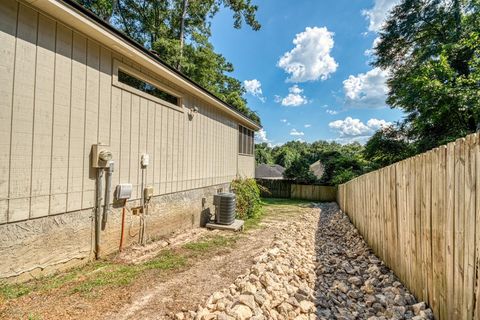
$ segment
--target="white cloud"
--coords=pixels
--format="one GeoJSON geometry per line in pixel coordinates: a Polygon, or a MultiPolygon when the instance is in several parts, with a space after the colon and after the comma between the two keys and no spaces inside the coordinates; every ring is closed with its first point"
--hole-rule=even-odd
{"type": "Polygon", "coordinates": [[[291,136],[304,136],[304,132],[299,131],[298,132],[295,128],[291,130],[290,133],[291,136]]]}
{"type": "Polygon", "coordinates": [[[245,80],[244,82],[244,86],[247,92],[248,93],[258,98],[263,102],[265,102],[265,97],[263,97],[263,94],[260,81],[256,79],[251,79],[253,80],[245,80]]]}
{"type": "Polygon", "coordinates": [[[287,123],[287,119],[281,119],[280,121],[283,123],[287,123]]]}
{"type": "Polygon", "coordinates": [[[267,144],[270,140],[267,137],[267,133],[263,128],[256,132],[255,135],[255,139],[257,143],[262,143],[267,142],[267,144]]]}
{"type": "Polygon", "coordinates": [[[306,128],[310,128],[311,126],[311,124],[305,124],[304,127],[306,128]]]}
{"type": "Polygon", "coordinates": [[[390,126],[393,124],[382,119],[383,120],[381,120],[373,118],[367,121],[367,126],[373,130],[374,131],[378,130],[378,129],[390,126]]]}
{"type": "Polygon", "coordinates": [[[308,100],[306,96],[301,93],[303,93],[303,89],[299,88],[298,85],[293,85],[293,86],[289,88],[289,94],[281,100],[277,100],[279,103],[280,101],[283,106],[292,106],[294,107],[303,105],[308,103],[308,100]]]}
{"type": "Polygon", "coordinates": [[[328,110],[327,108],[326,113],[330,115],[334,115],[338,114],[338,111],[333,110],[329,109],[328,110]]]}
{"type": "Polygon", "coordinates": [[[400,0],[375,0],[373,8],[363,11],[362,14],[366,17],[369,22],[368,30],[374,32],[378,32],[382,27],[386,18],[387,18],[390,11],[395,5],[399,4],[400,0]]]}
{"type": "Polygon", "coordinates": [[[372,44],[372,48],[365,50],[364,55],[368,57],[372,57],[373,56],[375,52],[374,49],[380,42],[380,37],[376,37],[373,42],[372,44]]]}
{"type": "Polygon", "coordinates": [[[375,131],[382,127],[391,125],[391,123],[384,120],[375,119],[375,118],[368,120],[366,124],[358,119],[354,119],[350,117],[347,117],[343,120],[337,120],[329,123],[329,127],[333,129],[340,134],[340,138],[359,137],[363,137],[372,135],[375,131]]]}
{"type": "Polygon", "coordinates": [[[338,66],[335,60],[330,54],[334,45],[333,34],[325,27],[307,27],[304,32],[298,33],[293,41],[295,47],[290,51],[285,53],[279,60],[277,64],[280,68],[284,69],[290,76],[286,81],[293,82],[297,82],[314,81],[319,79],[326,80],[330,74],[335,72],[338,66]]]}
{"type": "Polygon", "coordinates": [[[358,137],[346,137],[338,138],[330,140],[330,141],[334,141],[343,145],[352,143],[357,142],[361,144],[364,144],[369,140],[370,136],[360,136],[358,137]]]}
{"type": "Polygon", "coordinates": [[[349,78],[343,81],[343,87],[345,95],[346,103],[349,106],[367,108],[377,108],[385,106],[385,101],[388,90],[386,83],[388,72],[380,69],[381,68],[374,68],[366,73],[362,73],[355,76],[350,74],[349,78]]]}

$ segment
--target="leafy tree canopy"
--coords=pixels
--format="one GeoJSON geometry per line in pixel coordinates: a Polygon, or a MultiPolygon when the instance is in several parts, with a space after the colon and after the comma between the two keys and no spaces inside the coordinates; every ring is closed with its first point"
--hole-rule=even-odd
{"type": "Polygon", "coordinates": [[[300,182],[313,183],[318,183],[328,185],[337,185],[345,182],[372,169],[372,164],[363,158],[363,153],[364,147],[358,143],[343,145],[334,142],[318,141],[311,143],[293,141],[271,148],[266,144],[256,144],[256,160],[257,164],[264,163],[272,164],[273,163],[278,164],[286,168],[284,178],[295,179],[300,182]],[[318,161],[319,159],[324,167],[324,174],[319,180],[310,170],[310,165],[318,161]]]}
{"type": "MultiPolygon", "coordinates": [[[[480,122],[480,0],[404,0],[394,8],[386,22],[375,50],[376,58],[374,65],[390,71],[389,86],[388,104],[405,111],[407,116],[399,128],[413,144],[417,153],[423,152],[437,146],[451,141],[477,130],[480,122]]],[[[378,143],[381,136],[375,138],[378,143]]]]}
{"type": "Polygon", "coordinates": [[[379,130],[368,140],[363,151],[364,158],[372,163],[373,166],[380,168],[402,160],[414,155],[414,149],[412,144],[407,139],[405,133],[396,127],[390,126],[379,130]]]}
{"type": "Polygon", "coordinates": [[[273,157],[270,149],[267,143],[261,143],[255,145],[255,154],[256,164],[274,164],[273,159],[273,157]]]}
{"type": "Polygon", "coordinates": [[[209,40],[211,33],[211,20],[222,7],[232,10],[233,16],[233,27],[240,28],[245,23],[254,30],[259,30],[261,26],[256,19],[257,6],[251,4],[251,0],[102,0],[76,0],[81,4],[95,13],[104,20],[110,23],[160,56],[165,62],[174,67],[207,89],[254,121],[260,123],[258,115],[249,109],[243,97],[245,90],[241,82],[229,75],[234,70],[232,65],[222,55],[215,52],[213,47],[209,40]]]}

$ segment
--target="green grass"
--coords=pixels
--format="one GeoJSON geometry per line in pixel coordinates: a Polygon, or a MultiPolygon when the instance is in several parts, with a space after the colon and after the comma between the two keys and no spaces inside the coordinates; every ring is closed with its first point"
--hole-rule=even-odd
{"type": "Polygon", "coordinates": [[[246,230],[246,231],[258,228],[260,226],[260,222],[263,220],[265,212],[263,207],[259,213],[255,216],[244,221],[244,230],[246,230]]]}
{"type": "MultiPolygon", "coordinates": [[[[78,276],[79,267],[70,271],[65,273],[46,276],[38,280],[34,280],[24,283],[0,283],[0,298],[6,299],[13,299],[21,297],[28,294],[32,292],[43,292],[58,288],[67,283],[74,281],[78,276]]],[[[88,268],[86,265],[84,268],[88,268]]]]}
{"type": "Polygon", "coordinates": [[[170,250],[167,250],[160,253],[158,256],[151,260],[139,265],[126,265],[110,263],[99,268],[84,281],[79,284],[72,289],[73,293],[91,294],[98,287],[112,286],[117,287],[126,286],[130,284],[143,272],[147,270],[168,270],[181,268],[187,264],[187,260],[185,256],[174,252],[170,250]]]}
{"type": "Polygon", "coordinates": [[[71,291],[73,293],[91,293],[94,289],[98,287],[111,286],[124,286],[130,284],[138,275],[141,269],[137,266],[123,265],[113,265],[103,268],[99,271],[92,274],[84,281],[73,287],[71,291]]]}
{"type": "Polygon", "coordinates": [[[151,260],[139,265],[131,265],[119,264],[107,261],[97,261],[82,267],[76,268],[65,273],[48,276],[35,280],[24,283],[0,283],[0,300],[7,300],[19,298],[34,292],[41,293],[46,292],[67,285],[74,285],[70,290],[71,293],[91,294],[96,288],[108,286],[125,286],[130,284],[143,272],[149,270],[167,270],[181,268],[187,264],[187,258],[183,255],[167,249],[151,260]]]}
{"type": "Polygon", "coordinates": [[[31,288],[28,286],[24,284],[13,284],[4,283],[0,284],[0,295],[4,300],[18,298],[31,292],[31,288]]]}
{"type": "Polygon", "coordinates": [[[40,316],[36,314],[29,314],[27,319],[30,320],[41,320],[44,319],[40,316]]]}
{"type": "Polygon", "coordinates": [[[311,201],[305,200],[290,199],[274,198],[262,198],[262,203],[264,206],[268,206],[285,205],[294,206],[301,206],[303,207],[311,203],[311,201]]]}
{"type": "Polygon", "coordinates": [[[163,252],[154,259],[143,264],[143,266],[147,269],[167,270],[176,269],[183,267],[187,264],[187,258],[183,255],[178,254],[171,251],[172,250],[168,250],[163,252]]]}
{"type": "Polygon", "coordinates": [[[234,244],[238,239],[238,237],[228,237],[217,235],[217,236],[195,242],[191,242],[184,245],[184,248],[196,252],[203,252],[221,247],[226,247],[234,244]]]}

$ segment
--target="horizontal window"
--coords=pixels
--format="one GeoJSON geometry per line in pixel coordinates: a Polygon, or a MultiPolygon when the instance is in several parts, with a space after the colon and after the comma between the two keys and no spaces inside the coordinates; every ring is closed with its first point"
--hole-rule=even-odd
{"type": "Polygon", "coordinates": [[[253,155],[254,153],[254,131],[242,126],[239,126],[239,153],[242,154],[249,155],[253,155]]]}
{"type": "Polygon", "coordinates": [[[175,105],[179,106],[179,98],[157,87],[152,84],[138,78],[118,68],[118,81],[129,86],[160,99],[168,102],[175,105]]]}

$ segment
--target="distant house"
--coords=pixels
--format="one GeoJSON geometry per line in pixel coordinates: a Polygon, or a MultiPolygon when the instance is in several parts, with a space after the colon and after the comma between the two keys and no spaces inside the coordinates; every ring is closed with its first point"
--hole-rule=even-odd
{"type": "Polygon", "coordinates": [[[274,180],[283,179],[283,174],[285,170],[285,168],[277,164],[272,165],[266,164],[259,164],[255,169],[255,178],[260,179],[267,179],[274,180]]]}
{"type": "Polygon", "coordinates": [[[139,237],[156,238],[199,225],[212,207],[213,195],[221,190],[228,191],[230,183],[237,176],[253,177],[255,169],[254,148],[254,133],[260,126],[205,89],[164,63],[154,54],[71,0],[26,1],[0,0],[0,191],[0,278],[31,277],[87,262],[97,256],[114,252],[123,238],[125,245],[140,241],[139,237]],[[123,225],[127,226],[122,238],[123,225]]]}
{"type": "Polygon", "coordinates": [[[316,179],[321,179],[324,173],[325,168],[324,167],[324,166],[320,160],[319,160],[314,163],[310,165],[310,171],[318,178],[316,179]]]}

